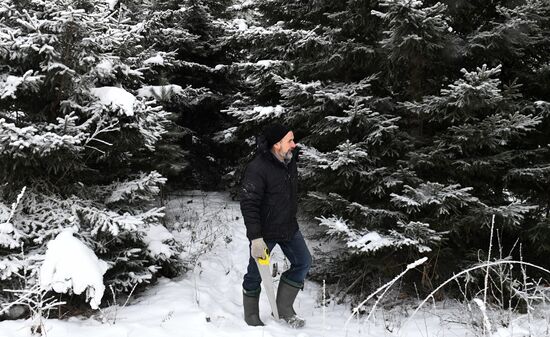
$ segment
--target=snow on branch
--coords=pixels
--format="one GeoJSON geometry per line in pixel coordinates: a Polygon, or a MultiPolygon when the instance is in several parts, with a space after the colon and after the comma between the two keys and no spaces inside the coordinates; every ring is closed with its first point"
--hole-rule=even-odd
{"type": "Polygon", "coordinates": [[[91,71],[88,75],[94,78],[100,82],[117,82],[117,76],[123,75],[125,78],[134,79],[138,80],[144,77],[143,73],[139,70],[132,69],[130,65],[124,63],[117,57],[109,56],[101,59],[91,71]]]}
{"type": "Polygon", "coordinates": [[[496,114],[489,116],[480,122],[450,127],[448,134],[437,144],[443,144],[450,148],[454,148],[458,147],[462,153],[466,153],[470,150],[487,148],[493,150],[497,149],[508,144],[513,139],[535,130],[536,126],[543,122],[543,118],[540,116],[526,115],[516,112],[509,115],[496,114]]]}
{"type": "Polygon", "coordinates": [[[16,76],[10,75],[6,76],[4,75],[0,75],[0,101],[9,97],[16,99],[16,92],[23,90],[29,90],[33,92],[37,92],[44,79],[45,75],[33,75],[33,70],[29,70],[22,76],[16,76]]]}
{"type": "Polygon", "coordinates": [[[455,105],[460,108],[469,105],[471,99],[474,97],[487,100],[489,105],[493,105],[499,102],[503,99],[500,88],[498,88],[501,82],[498,78],[493,78],[499,75],[502,67],[500,64],[494,68],[488,68],[485,63],[481,68],[477,67],[475,71],[468,71],[464,68],[460,70],[463,73],[464,79],[460,79],[449,85],[449,89],[441,89],[441,96],[448,97],[452,101],[449,103],[455,105]]]}
{"type": "Polygon", "coordinates": [[[178,253],[174,248],[173,244],[175,239],[173,235],[162,225],[156,225],[152,224],[145,230],[144,241],[147,245],[147,252],[151,257],[155,259],[166,260],[170,258],[178,253]]]}
{"type": "Polygon", "coordinates": [[[330,218],[322,217],[315,218],[320,221],[319,225],[328,227],[327,234],[333,237],[337,237],[345,241],[347,246],[354,254],[366,253],[370,254],[386,248],[397,250],[406,247],[411,247],[415,249],[419,252],[427,252],[431,251],[430,245],[440,242],[446,233],[433,231],[427,223],[416,222],[412,221],[407,223],[398,222],[398,229],[401,231],[391,230],[384,234],[378,231],[372,230],[357,230],[352,228],[345,219],[333,215],[330,218]]]}
{"type": "MultiPolygon", "coordinates": [[[[352,129],[359,129],[361,133],[366,125],[371,130],[379,124],[376,120],[387,120],[391,123],[386,123],[383,127],[387,132],[391,130],[385,127],[394,122],[389,121],[389,116],[381,116],[377,113],[370,110],[372,96],[369,96],[372,81],[376,79],[378,75],[372,75],[358,82],[347,83],[337,82],[326,83],[319,81],[305,83],[279,76],[272,76],[275,83],[280,86],[279,92],[283,98],[282,103],[289,111],[285,119],[298,122],[316,111],[324,111],[327,106],[337,106],[343,110],[346,115],[327,116],[322,121],[317,123],[313,133],[321,135],[344,132],[352,129]]],[[[377,137],[373,135],[373,142],[377,137]]],[[[341,109],[335,109],[335,113],[341,109]]]]}
{"type": "Polygon", "coordinates": [[[193,102],[206,96],[214,94],[210,89],[202,87],[198,88],[194,88],[190,85],[184,88],[175,84],[168,84],[164,85],[156,85],[144,86],[137,90],[137,97],[142,97],[148,99],[154,99],[162,102],[171,100],[177,98],[179,98],[185,101],[189,101],[193,102]]]}
{"type": "Polygon", "coordinates": [[[501,82],[499,78],[494,78],[499,76],[502,66],[500,65],[490,69],[485,63],[482,67],[478,67],[472,72],[462,68],[463,77],[448,85],[448,88],[442,89],[439,96],[427,96],[423,98],[422,102],[404,102],[403,106],[413,112],[430,116],[432,120],[450,121],[452,122],[473,120],[477,119],[476,112],[494,107],[504,99],[500,88],[501,82]]]}
{"type": "Polygon", "coordinates": [[[75,134],[58,134],[52,131],[58,131],[59,125],[43,124],[36,124],[32,126],[19,127],[12,123],[7,123],[5,119],[0,119],[0,154],[6,154],[18,157],[24,157],[30,155],[46,156],[55,151],[66,149],[75,153],[82,151],[82,145],[87,137],[85,132],[73,130],[75,134]]]}
{"type": "Polygon", "coordinates": [[[147,67],[160,66],[165,67],[169,67],[173,66],[176,61],[177,57],[177,52],[173,51],[171,52],[156,52],[156,54],[155,55],[148,58],[143,61],[143,65],[147,67]]]}
{"type": "Polygon", "coordinates": [[[348,139],[343,143],[338,145],[336,150],[331,153],[330,156],[331,158],[327,166],[321,165],[320,167],[324,169],[330,168],[331,170],[335,171],[341,168],[356,164],[363,160],[369,158],[368,153],[362,148],[361,144],[357,144],[351,143],[348,139]]]}
{"type": "MultiPolygon", "coordinates": [[[[126,184],[95,188],[84,188],[80,196],[72,196],[67,199],[42,194],[31,191],[20,201],[25,212],[14,217],[13,226],[21,232],[22,252],[20,258],[15,254],[0,260],[0,279],[4,278],[10,282],[36,275],[44,255],[52,241],[62,241],[59,246],[71,245],[88,246],[96,252],[101,253],[102,258],[112,267],[107,283],[114,285],[117,290],[129,291],[138,283],[149,282],[163,267],[180,261],[180,246],[169,231],[159,222],[164,216],[163,208],[142,209],[134,204],[123,203],[132,197],[128,193],[135,194],[155,192],[154,182],[164,180],[156,172],[149,175],[143,175],[138,185],[126,184]],[[112,205],[114,209],[107,209],[104,200],[107,195],[114,195],[123,199],[112,205]],[[82,243],[77,244],[72,237],[73,231],[78,231],[78,236],[82,243]],[[82,199],[83,196],[95,195],[96,200],[82,199]],[[64,233],[68,233],[71,238],[63,238],[64,233]],[[28,255],[30,250],[35,256],[28,255]]],[[[75,255],[66,251],[53,255],[49,278],[57,281],[48,287],[60,292],[80,293],[84,286],[84,279],[75,279],[69,274],[77,269],[62,266],[56,262],[56,257],[75,255]],[[59,273],[57,277],[51,275],[52,269],[54,274],[59,273]],[[74,288],[78,282],[81,286],[74,288]]],[[[87,296],[92,306],[100,300],[99,292],[101,286],[98,280],[101,275],[94,266],[94,259],[89,256],[91,262],[85,267],[95,280],[93,288],[87,288],[87,296]]],[[[9,217],[10,209],[0,203],[0,223],[9,217]]],[[[84,257],[75,257],[84,261],[89,254],[83,253],[84,257]]],[[[63,260],[59,263],[71,265],[71,261],[63,260]]]]}
{"type": "Polygon", "coordinates": [[[91,227],[90,235],[95,236],[102,232],[107,232],[114,236],[118,236],[121,232],[128,233],[134,233],[141,232],[146,223],[155,222],[164,216],[163,208],[154,208],[144,213],[132,214],[127,212],[122,214],[109,210],[102,210],[91,206],[85,207],[80,205],[76,205],[72,208],[81,218],[87,226],[91,227]]]}
{"type": "Polygon", "coordinates": [[[144,146],[149,150],[154,152],[156,144],[162,137],[162,136],[168,132],[166,128],[170,122],[168,118],[171,114],[163,109],[163,107],[159,105],[154,101],[146,101],[138,99],[134,105],[134,109],[136,120],[135,126],[140,134],[144,141],[144,146]]]}
{"type": "Polygon", "coordinates": [[[355,233],[350,229],[345,219],[334,216],[327,218],[323,216],[315,218],[315,219],[320,221],[319,225],[328,227],[327,234],[332,236],[337,235],[343,235],[347,237],[355,237],[355,233]]]}
{"type": "Polygon", "coordinates": [[[0,259],[0,281],[9,280],[15,275],[19,275],[21,270],[27,267],[28,262],[24,259],[20,259],[12,255],[0,259]]]}
{"type": "Polygon", "coordinates": [[[226,144],[236,140],[235,136],[236,130],[237,132],[238,127],[231,127],[229,128],[215,133],[213,137],[213,140],[221,144],[226,144]]]}
{"type": "Polygon", "coordinates": [[[171,114],[163,109],[155,100],[148,100],[144,97],[137,97],[122,88],[114,87],[102,87],[92,89],[93,95],[99,98],[99,101],[93,109],[93,116],[87,123],[88,125],[97,120],[96,130],[92,136],[87,139],[86,145],[92,140],[101,142],[107,145],[112,145],[103,141],[97,137],[100,133],[115,131],[125,128],[135,130],[141,137],[144,147],[154,152],[156,144],[162,137],[167,132],[166,128],[170,122],[169,117],[171,114]],[[119,111],[119,120],[115,122],[110,121],[106,122],[103,117],[105,109],[109,111],[119,111]]]}
{"type": "Polygon", "coordinates": [[[143,173],[136,179],[114,184],[112,193],[105,200],[106,204],[110,204],[118,202],[122,200],[126,202],[143,201],[151,200],[161,191],[159,186],[166,183],[167,179],[163,177],[160,173],[153,171],[148,174],[143,173]]]}
{"type": "Polygon", "coordinates": [[[258,122],[263,121],[269,119],[274,119],[279,117],[285,113],[285,110],[282,106],[279,105],[275,106],[257,106],[252,108],[244,109],[234,107],[221,111],[226,113],[231,116],[238,118],[242,124],[247,123],[253,121],[258,122]]]}
{"type": "Polygon", "coordinates": [[[254,40],[257,44],[259,40],[264,41],[274,40],[275,39],[288,41],[290,43],[297,43],[297,42],[318,36],[315,32],[308,30],[285,29],[281,25],[277,24],[268,27],[254,26],[248,25],[241,20],[236,20],[232,21],[227,21],[223,23],[226,29],[231,33],[232,39],[239,41],[243,40],[246,41],[250,41],[254,40]]]}
{"type": "Polygon", "coordinates": [[[116,107],[119,107],[121,112],[127,116],[134,116],[134,109],[133,107],[136,101],[135,96],[130,93],[123,88],[115,87],[99,87],[97,88],[92,88],[91,93],[99,99],[101,103],[108,106],[112,105],[116,107]]]}
{"type": "Polygon", "coordinates": [[[422,222],[416,221],[410,221],[406,223],[398,220],[398,229],[400,230],[400,234],[396,231],[391,231],[397,236],[401,235],[409,240],[412,245],[416,246],[419,252],[426,252],[431,251],[430,245],[441,242],[443,238],[449,232],[438,232],[430,228],[430,224],[422,222]]]}
{"type": "Polygon", "coordinates": [[[9,249],[13,249],[21,246],[22,244],[21,239],[22,235],[19,230],[14,227],[12,220],[24,194],[27,187],[24,187],[21,191],[16,200],[9,209],[0,203],[0,247],[4,247],[9,249]]]}
{"type": "Polygon", "coordinates": [[[160,101],[169,101],[173,97],[178,96],[182,96],[184,92],[182,87],[178,85],[170,84],[171,85],[151,86],[145,86],[139,89],[137,95],[141,97],[149,98],[153,98],[160,101]]]}
{"type": "Polygon", "coordinates": [[[506,180],[510,180],[515,179],[522,181],[548,181],[550,174],[550,164],[544,164],[540,165],[534,165],[533,167],[519,168],[513,169],[509,171],[507,175],[506,180]]]}
{"type": "Polygon", "coordinates": [[[372,253],[385,248],[396,250],[406,247],[414,247],[419,252],[427,252],[431,251],[431,248],[414,239],[409,238],[402,234],[392,230],[390,233],[385,235],[375,231],[360,234],[355,240],[351,240],[347,242],[348,247],[354,248],[357,253],[372,253]]]}
{"type": "Polygon", "coordinates": [[[402,212],[394,211],[382,208],[373,208],[356,202],[352,202],[347,206],[347,210],[355,217],[361,217],[367,223],[381,225],[385,219],[401,220],[405,218],[404,214],[402,212]]]}
{"type": "Polygon", "coordinates": [[[273,70],[274,69],[281,69],[288,66],[288,61],[276,60],[260,60],[256,62],[236,62],[229,65],[217,65],[214,70],[221,70],[227,67],[234,68],[239,71],[263,70],[269,69],[273,70]]]}
{"type": "Polygon", "coordinates": [[[324,86],[320,81],[315,81],[307,83],[298,82],[292,79],[279,77],[275,77],[276,83],[281,86],[280,95],[288,101],[301,101],[303,105],[319,105],[331,102],[341,106],[347,105],[352,94],[346,90],[347,88],[338,87],[336,83],[324,86]]]}
{"type": "Polygon", "coordinates": [[[328,159],[326,154],[321,152],[314,147],[301,144],[300,147],[300,159],[301,163],[300,168],[300,175],[304,178],[311,178],[315,177],[318,169],[322,165],[328,165],[328,159]]]}
{"type": "Polygon", "coordinates": [[[502,219],[504,224],[511,227],[515,227],[520,226],[523,222],[526,215],[530,212],[536,210],[540,206],[532,205],[527,205],[520,202],[513,202],[510,204],[497,207],[489,207],[484,210],[483,216],[488,220],[492,215],[496,215],[502,219]]]}
{"type": "Polygon", "coordinates": [[[346,141],[337,146],[337,147],[334,151],[323,153],[312,147],[303,145],[300,146],[301,151],[301,157],[304,162],[304,166],[303,169],[306,175],[311,174],[317,169],[335,171],[339,174],[349,176],[363,172],[366,164],[369,160],[369,156],[365,149],[363,148],[364,144],[358,143],[351,143],[348,139],[346,141]]]}
{"type": "Polygon", "coordinates": [[[447,215],[458,212],[460,208],[471,204],[475,204],[479,203],[479,199],[472,196],[469,192],[473,189],[470,187],[462,188],[457,184],[447,186],[437,183],[430,182],[421,184],[416,188],[406,185],[404,186],[402,194],[391,193],[391,202],[398,207],[405,209],[408,214],[418,212],[425,207],[434,207],[437,215],[447,215]]]}
{"type": "Polygon", "coordinates": [[[58,293],[73,293],[78,295],[86,291],[86,298],[92,308],[97,309],[101,302],[105,288],[103,281],[103,276],[108,268],[108,263],[98,259],[94,252],[79,240],[73,236],[72,230],[62,232],[53,240],[48,243],[44,261],[40,270],[40,283],[42,288],[46,290],[52,290],[58,293]]]}
{"type": "Polygon", "coordinates": [[[358,99],[356,100],[352,99],[352,102],[344,111],[345,116],[329,116],[325,117],[327,122],[320,125],[320,130],[319,134],[338,133],[345,130],[348,134],[358,133],[359,129],[363,135],[362,139],[371,146],[379,146],[383,144],[384,140],[393,137],[399,129],[397,123],[401,118],[382,114],[370,109],[363,100],[358,99]]]}
{"type": "Polygon", "coordinates": [[[84,144],[86,148],[91,148],[99,152],[104,153],[103,151],[89,144],[93,142],[97,142],[108,146],[112,146],[112,144],[100,138],[100,134],[101,135],[105,133],[116,132],[120,131],[119,120],[110,118],[104,114],[102,110],[99,110],[92,114],[92,116],[85,122],[78,127],[84,129],[89,127],[94,129],[88,136],[84,144]]]}

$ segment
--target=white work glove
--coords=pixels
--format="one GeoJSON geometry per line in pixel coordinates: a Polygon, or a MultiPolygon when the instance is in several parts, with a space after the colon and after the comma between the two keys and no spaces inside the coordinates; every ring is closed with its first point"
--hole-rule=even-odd
{"type": "Polygon", "coordinates": [[[253,239],[251,242],[251,256],[255,259],[260,258],[265,259],[266,257],[265,252],[268,248],[266,244],[263,239],[264,238],[256,238],[258,239],[253,239]]]}

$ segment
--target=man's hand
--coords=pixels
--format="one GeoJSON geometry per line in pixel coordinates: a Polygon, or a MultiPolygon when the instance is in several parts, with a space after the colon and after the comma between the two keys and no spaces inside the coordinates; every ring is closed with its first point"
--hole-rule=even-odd
{"type": "Polygon", "coordinates": [[[264,238],[258,238],[251,241],[251,256],[255,259],[260,258],[265,259],[266,257],[266,253],[265,253],[268,248],[266,244],[263,239],[264,238]]]}

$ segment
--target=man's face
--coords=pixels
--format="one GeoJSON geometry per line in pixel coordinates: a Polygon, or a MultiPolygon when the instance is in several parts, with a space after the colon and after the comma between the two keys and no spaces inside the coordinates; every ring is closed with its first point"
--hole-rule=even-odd
{"type": "Polygon", "coordinates": [[[277,154],[282,158],[288,160],[292,159],[292,151],[296,146],[296,145],[294,141],[294,135],[292,131],[289,131],[278,143],[274,144],[274,149],[277,154]]]}

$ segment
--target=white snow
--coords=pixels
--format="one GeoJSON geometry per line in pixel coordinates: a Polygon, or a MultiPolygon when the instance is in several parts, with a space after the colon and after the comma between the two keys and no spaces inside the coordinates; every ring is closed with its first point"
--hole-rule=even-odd
{"type": "Polygon", "coordinates": [[[23,76],[19,77],[20,76],[6,75],[4,74],[0,75],[0,100],[10,97],[16,100],[16,92],[21,85],[25,82],[29,82],[29,83],[42,81],[43,75],[33,75],[33,70],[28,70],[23,76]]]}
{"type": "Polygon", "coordinates": [[[149,58],[143,61],[144,64],[147,65],[162,65],[164,64],[164,60],[163,56],[159,53],[153,57],[149,58]]]}
{"type": "MultiPolygon", "coordinates": [[[[21,236],[11,222],[19,205],[20,202],[24,195],[26,190],[26,185],[21,191],[17,197],[16,201],[12,204],[10,209],[0,203],[0,247],[12,249],[20,247],[22,243],[19,240],[21,236]]],[[[0,270],[5,269],[0,265],[0,270]]]]}
{"type": "Polygon", "coordinates": [[[242,121],[240,122],[243,123],[255,120],[256,121],[260,121],[272,118],[276,118],[281,116],[285,112],[285,108],[280,105],[275,106],[256,106],[250,109],[241,110],[237,108],[232,108],[225,110],[228,114],[238,118],[242,121]]]}
{"type": "Polygon", "coordinates": [[[254,107],[253,112],[257,115],[257,119],[264,119],[270,117],[278,117],[283,114],[284,110],[283,106],[278,105],[274,107],[272,106],[260,106],[254,107]]]}
{"type": "Polygon", "coordinates": [[[18,86],[23,82],[23,78],[21,77],[11,76],[10,74],[4,81],[4,83],[0,83],[2,87],[0,93],[0,99],[4,99],[8,97],[14,98],[15,99],[16,98],[15,93],[17,89],[18,86]]]}
{"type": "Polygon", "coordinates": [[[248,29],[248,25],[244,19],[234,19],[233,22],[238,28],[238,30],[244,31],[248,29]]]}
{"type": "MultiPolygon", "coordinates": [[[[346,330],[345,323],[351,314],[351,306],[330,301],[324,308],[320,303],[323,297],[322,288],[319,284],[306,280],[304,291],[299,292],[294,308],[307,322],[304,328],[296,330],[274,320],[270,314],[269,303],[263,291],[260,298],[260,315],[266,326],[262,327],[248,327],[243,320],[241,284],[248,260],[248,244],[238,202],[233,200],[226,193],[212,193],[186,192],[187,196],[171,199],[166,206],[168,219],[173,223],[176,217],[191,229],[198,229],[199,225],[209,224],[208,230],[193,240],[197,245],[214,238],[212,249],[201,255],[189,272],[175,279],[163,279],[144,293],[130,299],[127,305],[103,308],[90,318],[76,317],[60,320],[44,318],[43,323],[47,336],[64,337],[80,336],[85,337],[171,337],[175,336],[204,337],[400,337],[452,336],[472,337],[481,335],[471,319],[477,319],[467,309],[466,305],[437,303],[438,309],[421,311],[410,320],[405,320],[414,307],[404,305],[378,309],[368,322],[364,317],[351,319],[346,330]],[[197,215],[199,223],[194,222],[185,209],[192,210],[197,215]]],[[[525,315],[514,317],[507,329],[499,325],[488,337],[546,336],[548,311],[541,311],[539,318],[527,319],[525,315]]],[[[0,322],[0,337],[31,337],[32,319],[0,322]]],[[[56,239],[65,252],[71,250],[66,259],[82,261],[74,254],[82,250],[70,233],[64,233],[65,239],[56,239]],[[70,249],[73,243],[79,248],[70,249]]],[[[280,249],[276,247],[271,259],[279,265],[279,273],[288,267],[280,249]]],[[[183,231],[174,231],[173,236],[183,244],[191,238],[183,231]]],[[[150,235],[158,240],[170,237],[165,231],[152,229],[150,235]]],[[[312,252],[317,243],[307,241],[312,252]]],[[[367,302],[367,312],[373,303],[367,302]]],[[[119,298],[121,304],[126,298],[119,298]]],[[[275,284],[280,279],[277,274],[275,284]]]]}
{"type": "Polygon", "coordinates": [[[16,258],[12,257],[8,257],[0,260],[0,280],[6,280],[11,278],[13,274],[19,273],[21,269],[23,269],[24,262],[16,258]]]}
{"type": "Polygon", "coordinates": [[[162,97],[163,93],[182,94],[184,89],[179,85],[169,84],[171,85],[151,86],[145,86],[139,89],[138,88],[137,96],[142,97],[151,98],[158,97],[162,97]]]}
{"type": "Polygon", "coordinates": [[[91,88],[91,93],[95,96],[99,98],[100,102],[106,105],[113,105],[121,108],[123,113],[128,116],[134,116],[134,111],[133,106],[136,101],[135,96],[130,93],[123,88],[106,86],[106,87],[91,88]]]}
{"type": "Polygon", "coordinates": [[[104,0],[104,2],[105,2],[109,5],[109,9],[112,10],[114,10],[115,7],[118,2],[118,0],[104,0]]]}
{"type": "Polygon", "coordinates": [[[373,252],[381,248],[394,246],[395,244],[394,240],[390,239],[391,238],[381,236],[378,232],[373,231],[369,232],[353,241],[348,241],[348,246],[357,248],[363,251],[368,252],[373,252]]]}
{"type": "Polygon", "coordinates": [[[263,67],[268,68],[274,64],[282,63],[280,61],[268,60],[259,60],[256,64],[263,67]]]}
{"type": "Polygon", "coordinates": [[[144,240],[148,244],[148,249],[152,256],[159,257],[162,255],[165,259],[171,257],[174,253],[170,246],[165,244],[164,241],[173,240],[174,236],[162,225],[151,225],[147,231],[144,240]]]}
{"type": "Polygon", "coordinates": [[[96,65],[95,69],[100,77],[106,77],[110,76],[113,72],[113,68],[114,64],[113,64],[112,60],[106,59],[104,59],[96,65]]]}
{"type": "Polygon", "coordinates": [[[220,131],[215,134],[213,138],[214,141],[221,143],[228,143],[232,140],[234,140],[233,136],[236,131],[237,131],[237,127],[232,127],[225,130],[220,131]]]}
{"type": "Polygon", "coordinates": [[[497,331],[491,334],[491,337],[528,337],[532,336],[532,333],[526,328],[517,327],[514,329],[504,328],[502,327],[497,329],[497,331]]]}
{"type": "Polygon", "coordinates": [[[240,3],[234,2],[235,4],[231,6],[228,7],[228,10],[237,11],[243,11],[241,10],[248,8],[246,7],[254,6],[255,4],[254,0],[245,0],[244,2],[240,3]]]}
{"type": "Polygon", "coordinates": [[[326,234],[334,234],[343,233],[350,237],[354,237],[355,235],[349,228],[348,223],[347,225],[346,220],[340,217],[332,216],[328,218],[323,216],[321,217],[315,218],[320,221],[319,226],[325,226],[329,227],[326,234]]]}
{"type": "Polygon", "coordinates": [[[40,284],[43,289],[52,290],[58,293],[67,293],[71,292],[78,295],[86,291],[86,297],[93,309],[97,309],[102,299],[105,288],[103,281],[103,274],[107,271],[108,267],[107,263],[97,258],[93,251],[79,240],[73,236],[73,230],[65,230],[59,234],[56,238],[48,243],[44,261],[40,270],[40,284]]]}
{"type": "Polygon", "coordinates": [[[20,246],[21,244],[19,241],[14,238],[14,232],[15,230],[13,226],[10,222],[4,222],[2,223],[0,218],[0,247],[8,248],[13,249],[20,246]]]}
{"type": "Polygon", "coordinates": [[[159,186],[166,183],[167,178],[162,177],[162,175],[156,171],[152,171],[148,173],[140,173],[140,175],[130,180],[119,182],[113,184],[113,189],[109,196],[104,200],[108,204],[115,203],[121,200],[127,199],[132,200],[151,200],[153,199],[146,194],[142,195],[140,191],[146,191],[154,195],[160,193],[160,188],[159,186]]]}

